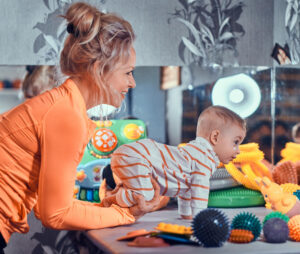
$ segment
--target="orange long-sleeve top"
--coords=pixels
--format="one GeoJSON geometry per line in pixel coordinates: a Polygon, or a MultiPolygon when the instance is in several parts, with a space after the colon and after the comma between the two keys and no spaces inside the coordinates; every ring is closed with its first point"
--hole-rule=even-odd
{"type": "Polygon", "coordinates": [[[93,132],[95,125],[87,116],[85,102],[77,86],[70,78],[60,86],[38,96],[26,101],[12,110],[2,115],[0,122],[0,231],[7,243],[13,232],[26,233],[29,229],[27,221],[27,215],[36,204],[39,211],[37,215],[45,226],[57,229],[76,230],[84,230],[101,228],[132,223],[136,221],[128,209],[115,206],[105,208],[100,205],[74,199],[73,194],[77,167],[82,157],[85,148],[93,132]]]}

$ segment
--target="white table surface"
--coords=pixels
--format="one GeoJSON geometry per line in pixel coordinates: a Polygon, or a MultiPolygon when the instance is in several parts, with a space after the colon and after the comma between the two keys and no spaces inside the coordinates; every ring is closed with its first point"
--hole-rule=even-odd
{"type": "MultiPolygon", "coordinates": [[[[134,224],[126,226],[122,226],[97,230],[91,230],[86,232],[86,235],[102,250],[106,253],[118,253],[122,254],[145,253],[182,253],[186,254],[195,253],[220,253],[224,254],[228,253],[232,254],[265,253],[278,253],[282,254],[287,253],[300,253],[300,242],[296,242],[288,240],[287,242],[280,244],[273,244],[265,242],[262,237],[263,233],[258,237],[256,241],[246,244],[240,244],[225,242],[223,246],[218,248],[206,248],[199,246],[180,244],[172,245],[168,247],[155,247],[150,248],[140,247],[131,247],[127,246],[128,241],[117,241],[116,239],[127,234],[129,232],[139,229],[154,230],[155,227],[161,222],[190,226],[191,222],[189,221],[180,219],[178,215],[176,207],[167,207],[165,209],[147,214],[141,218],[134,224]]],[[[220,209],[227,215],[231,222],[235,215],[236,215],[242,211],[254,213],[260,220],[262,222],[265,216],[272,211],[262,207],[254,207],[250,208],[240,208],[232,209],[224,208],[220,209]]]]}

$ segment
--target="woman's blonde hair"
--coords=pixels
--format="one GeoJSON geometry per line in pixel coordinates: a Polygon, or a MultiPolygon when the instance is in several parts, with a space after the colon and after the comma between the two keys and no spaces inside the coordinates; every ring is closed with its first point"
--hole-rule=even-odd
{"type": "Polygon", "coordinates": [[[55,66],[51,66],[44,65],[40,66],[28,66],[26,67],[27,71],[26,75],[22,83],[22,91],[25,99],[31,98],[40,94],[55,87],[57,83],[55,79],[55,66]]]}
{"type": "Polygon", "coordinates": [[[88,73],[96,85],[100,88],[101,94],[101,98],[97,98],[100,104],[103,97],[110,99],[114,98],[112,89],[105,83],[104,76],[113,71],[117,64],[121,61],[127,61],[130,55],[130,51],[135,37],[133,30],[129,22],[115,14],[103,13],[96,8],[86,3],[78,2],[71,5],[64,16],[68,23],[67,31],[70,33],[65,42],[60,58],[61,71],[66,75],[81,78],[88,73]]]}

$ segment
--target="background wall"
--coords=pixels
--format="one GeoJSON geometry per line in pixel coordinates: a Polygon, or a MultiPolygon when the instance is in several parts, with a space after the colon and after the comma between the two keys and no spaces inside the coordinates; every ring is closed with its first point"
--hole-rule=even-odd
{"type": "Polygon", "coordinates": [[[274,2],[274,12],[273,17],[274,37],[273,36],[274,43],[277,42],[281,45],[283,46],[287,41],[287,34],[285,28],[285,12],[287,4],[286,1],[281,1],[283,0],[277,1],[279,0],[275,1],[274,2]]]}
{"type": "MultiPolygon", "coordinates": [[[[51,35],[59,41],[62,41],[57,36],[58,27],[60,32],[66,26],[59,27],[62,19],[56,16],[63,13],[63,8],[59,8],[55,1],[17,0],[1,0],[0,7],[0,52],[1,56],[0,60],[0,64],[9,65],[44,64],[55,64],[57,60],[54,55],[46,57],[50,45],[42,45],[43,37],[41,30],[46,36],[51,35]],[[47,8],[46,2],[50,5],[47,8]]],[[[137,39],[135,45],[137,53],[137,66],[144,66],[183,65],[183,63],[178,55],[178,47],[182,36],[188,33],[187,28],[182,24],[174,20],[168,23],[168,20],[175,11],[175,9],[180,7],[179,1],[173,0],[89,0],[88,2],[100,8],[100,9],[118,13],[130,21],[137,35],[137,39]]],[[[244,36],[238,41],[237,48],[239,52],[238,60],[241,65],[257,65],[270,66],[273,62],[269,56],[273,46],[273,34],[277,32],[277,25],[274,26],[274,16],[279,23],[284,23],[284,7],[285,1],[265,0],[245,0],[245,7],[239,21],[246,32],[244,36]]],[[[64,2],[73,2],[70,0],[64,2]]]]}

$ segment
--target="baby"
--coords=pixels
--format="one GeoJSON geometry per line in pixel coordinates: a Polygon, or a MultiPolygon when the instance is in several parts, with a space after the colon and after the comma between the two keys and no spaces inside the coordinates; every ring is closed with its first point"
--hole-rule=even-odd
{"type": "Polygon", "coordinates": [[[151,176],[154,177],[160,186],[162,196],[178,197],[178,207],[179,213],[183,219],[192,219],[198,212],[207,207],[209,192],[209,180],[211,176],[215,171],[220,162],[227,164],[239,154],[239,147],[246,135],[246,124],[244,120],[235,113],[225,107],[217,106],[211,106],[204,110],[198,118],[196,139],[181,147],[170,146],[156,142],[150,139],[144,139],[128,144],[120,146],[113,154],[111,160],[111,167],[114,174],[121,180],[122,184],[117,193],[112,196],[105,198],[102,202],[104,206],[108,206],[113,203],[115,203],[122,207],[130,207],[134,205],[133,193],[137,193],[142,194],[147,201],[153,199],[154,191],[151,182],[151,176]]]}

